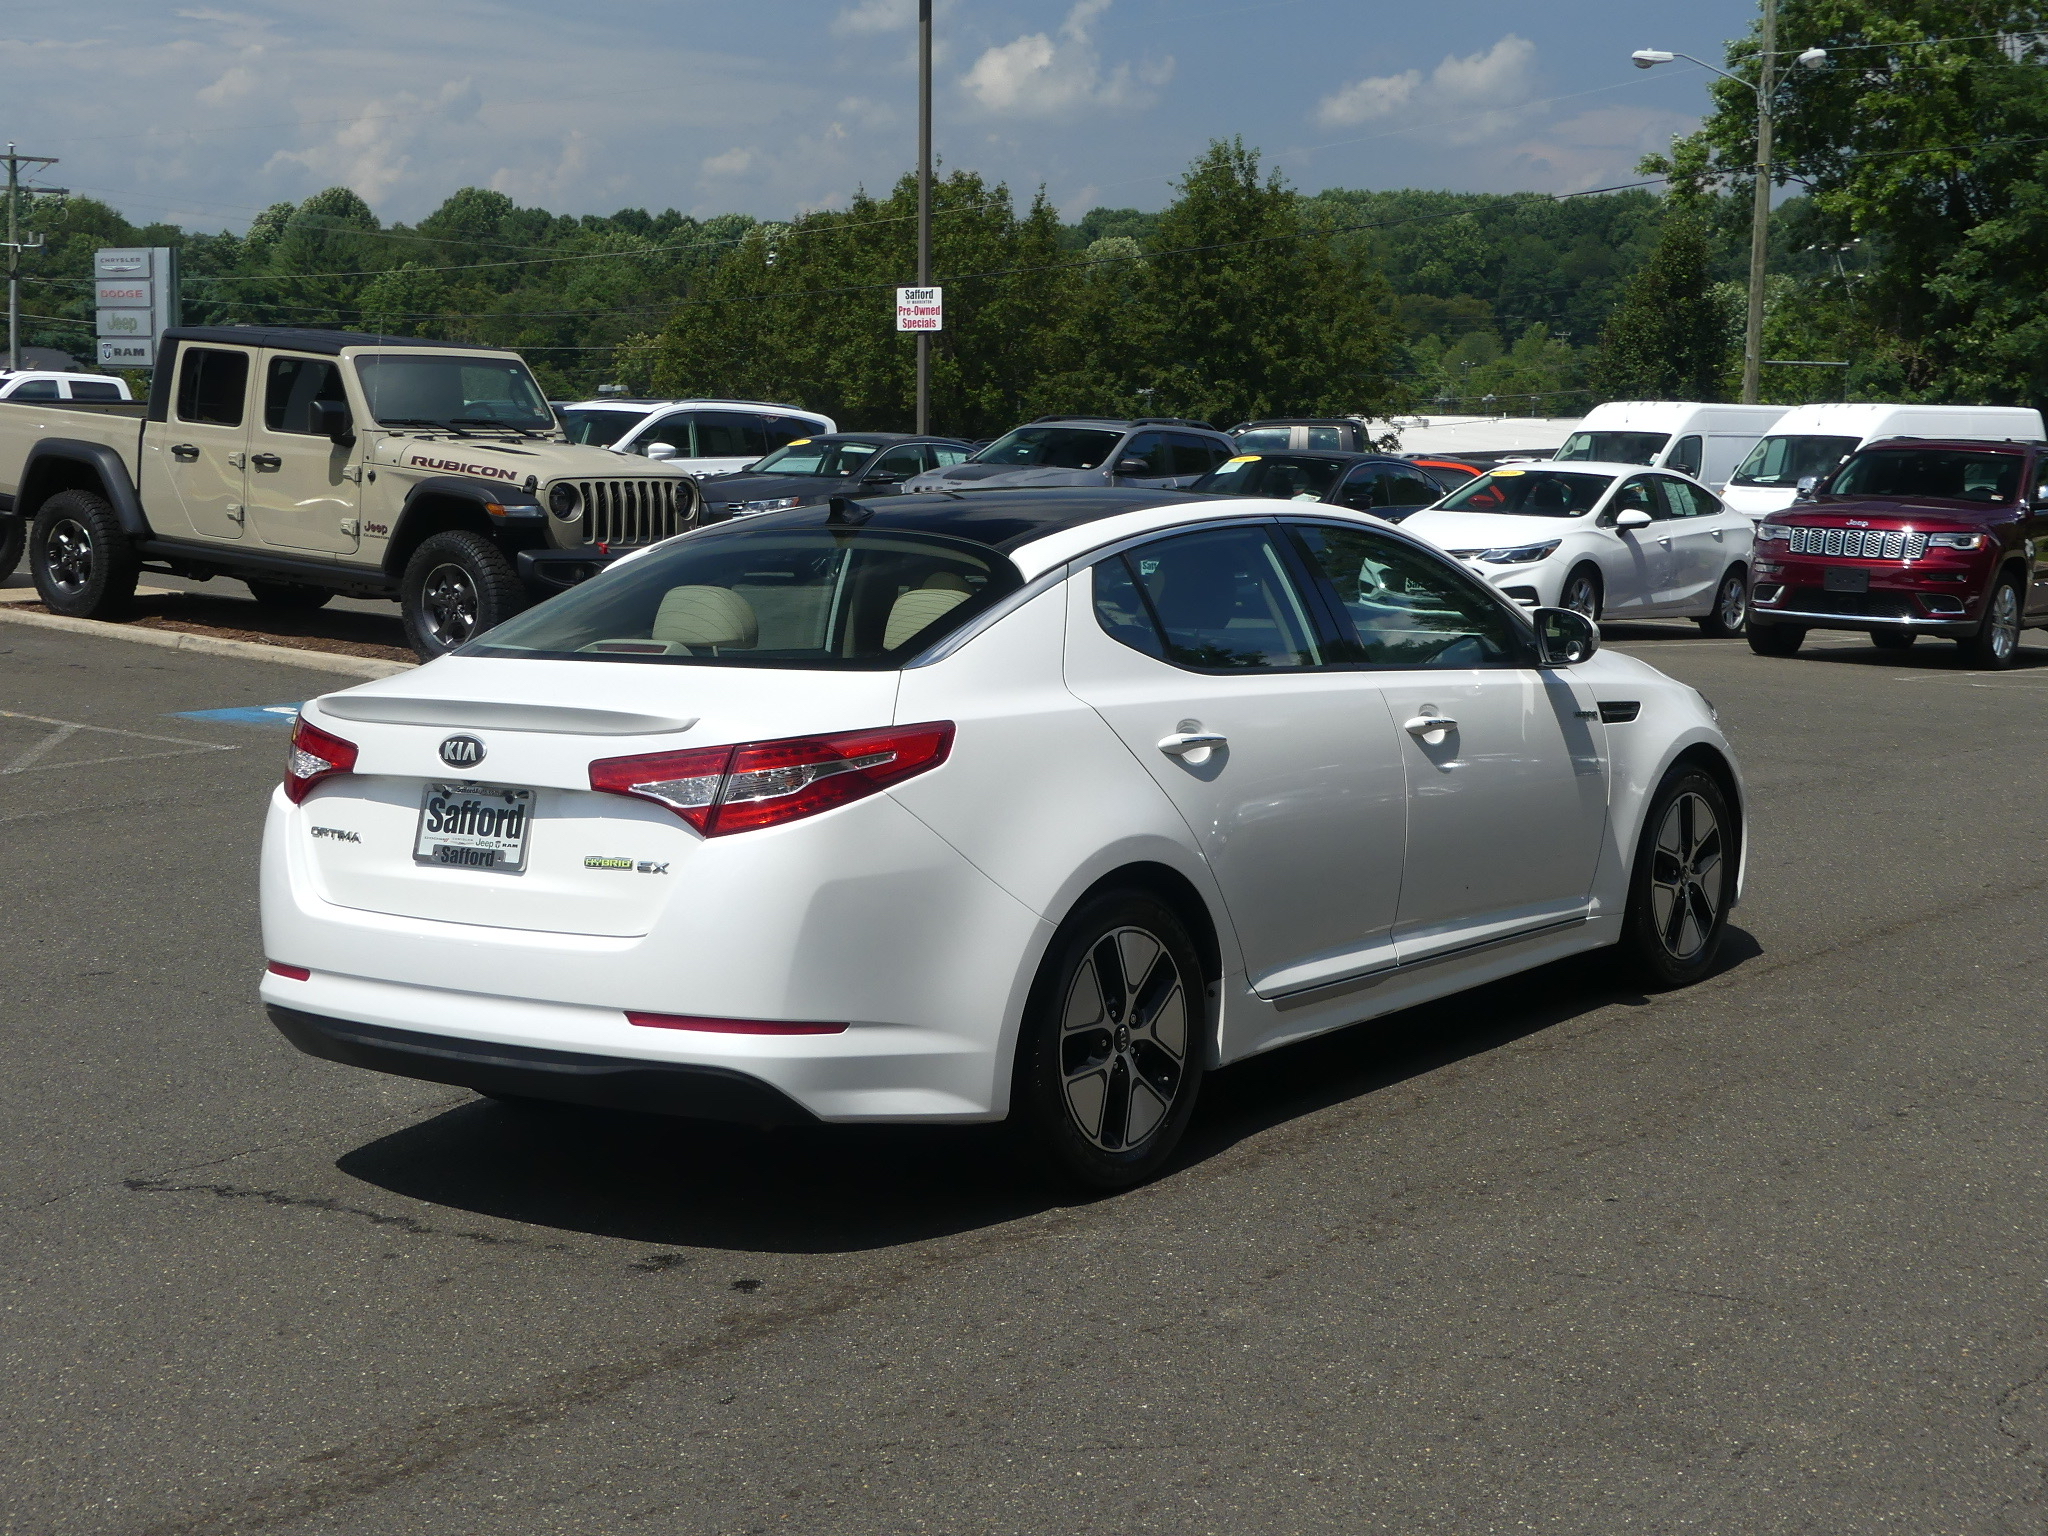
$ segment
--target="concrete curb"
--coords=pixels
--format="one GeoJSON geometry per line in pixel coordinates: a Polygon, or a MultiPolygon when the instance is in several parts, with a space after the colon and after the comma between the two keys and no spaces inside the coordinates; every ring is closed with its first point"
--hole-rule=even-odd
{"type": "Polygon", "coordinates": [[[389,677],[413,669],[418,663],[397,662],[174,631],[142,628],[19,610],[0,603],[0,621],[146,644],[163,648],[255,660],[370,679],[389,677]]]}

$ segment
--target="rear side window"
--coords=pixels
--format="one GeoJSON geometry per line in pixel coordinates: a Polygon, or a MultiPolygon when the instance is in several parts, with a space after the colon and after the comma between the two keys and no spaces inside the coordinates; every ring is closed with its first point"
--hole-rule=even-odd
{"type": "Polygon", "coordinates": [[[761,419],[766,445],[770,449],[780,447],[790,442],[810,436],[827,429],[819,422],[787,417],[769,417],[761,419]]]}
{"type": "Polygon", "coordinates": [[[1331,426],[1312,426],[1307,429],[1307,448],[1314,449],[1343,451],[1352,445],[1346,441],[1349,434],[1345,428],[1331,426]]]}
{"type": "Polygon", "coordinates": [[[22,401],[54,401],[60,397],[56,380],[29,380],[8,393],[7,398],[22,401]]]}
{"type": "Polygon", "coordinates": [[[1666,479],[1659,482],[1672,516],[1680,518],[1710,516],[1722,511],[1719,501],[1703,488],[1681,481],[1666,479]]]}
{"type": "Polygon", "coordinates": [[[1107,633],[1127,645],[1194,671],[1294,670],[1320,664],[1321,657],[1302,596],[1277,549],[1263,529],[1225,528],[1174,537],[1098,563],[1094,568],[1094,593],[1098,619],[1107,633]]]}
{"type": "Polygon", "coordinates": [[[190,423],[239,426],[243,420],[250,356],[244,352],[192,347],[181,352],[176,414],[180,420],[190,423]]]}
{"type": "Polygon", "coordinates": [[[939,467],[945,467],[964,462],[971,456],[971,450],[962,447],[936,446],[931,451],[939,467]]]}
{"type": "Polygon", "coordinates": [[[744,524],[708,530],[646,554],[507,621],[467,648],[465,654],[670,664],[832,670],[897,668],[1022,584],[1016,568],[998,552],[970,541],[939,536],[830,527],[772,529],[744,524]]]}
{"type": "Polygon", "coordinates": [[[315,403],[347,404],[338,367],[329,360],[281,355],[270,360],[267,372],[264,402],[264,427],[276,433],[315,434],[312,413],[315,403]]]}
{"type": "MultiPolygon", "coordinates": [[[[760,458],[768,451],[769,443],[763,418],[727,413],[706,413],[696,416],[696,457],[719,457],[760,458]]],[[[782,443],[804,434],[792,433],[782,443]]]]}
{"type": "Polygon", "coordinates": [[[1174,434],[1169,438],[1174,468],[1172,472],[1176,477],[1199,476],[1207,474],[1230,456],[1225,450],[1206,439],[1185,435],[1174,434]]]}
{"type": "Polygon", "coordinates": [[[71,399],[83,401],[118,401],[125,398],[117,384],[111,382],[83,381],[73,380],[70,385],[71,399]]]}

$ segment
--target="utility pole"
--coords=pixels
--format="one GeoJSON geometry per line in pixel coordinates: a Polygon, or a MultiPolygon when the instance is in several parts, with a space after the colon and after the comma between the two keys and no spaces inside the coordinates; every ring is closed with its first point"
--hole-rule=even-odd
{"type": "MultiPolygon", "coordinates": [[[[58,163],[55,158],[17,155],[15,143],[9,141],[5,158],[7,171],[8,325],[8,366],[12,371],[20,369],[19,306],[20,260],[23,249],[40,248],[44,242],[39,234],[24,242],[19,231],[19,173],[22,166],[46,167],[58,163]]],[[[39,189],[53,191],[62,189],[39,189]]]]}
{"type": "MultiPolygon", "coordinates": [[[[917,284],[923,288],[931,284],[932,80],[933,0],[919,0],[918,28],[919,78],[917,246],[917,284]]],[[[929,395],[930,333],[920,330],[916,335],[916,432],[921,435],[929,432],[929,395]]]]}
{"type": "Polygon", "coordinates": [[[1757,145],[1742,393],[1743,403],[1758,403],[1760,396],[1764,309],[1771,191],[1772,127],[1771,107],[1776,83],[1776,0],[1762,0],[1760,75],[1757,91],[1757,145]]]}

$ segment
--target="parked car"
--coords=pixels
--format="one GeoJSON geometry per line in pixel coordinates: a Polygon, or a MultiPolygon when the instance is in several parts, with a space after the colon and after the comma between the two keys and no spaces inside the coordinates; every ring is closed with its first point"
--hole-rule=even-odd
{"type": "Polygon", "coordinates": [[[1606,402],[1594,407],[1551,457],[1556,461],[1574,460],[1653,465],[1673,469],[1702,482],[1718,492],[1759,441],[1791,409],[1786,406],[1689,402],[1606,402]]]}
{"type": "Polygon", "coordinates": [[[1825,481],[1860,447],[1886,439],[2044,441],[2042,414],[2033,408],[1859,403],[1806,405],[1787,412],[1733,473],[1725,493],[1727,505],[1756,519],[1792,505],[1805,487],[1825,481]]]}
{"type": "Polygon", "coordinates": [[[708,489],[706,519],[752,516],[826,500],[835,495],[868,497],[900,493],[905,481],[925,471],[964,462],[972,453],[970,446],[961,440],[879,433],[875,434],[834,434],[798,439],[774,451],[747,471],[718,477],[708,489]]]}
{"type": "Polygon", "coordinates": [[[1632,464],[1501,465],[1447,495],[1441,502],[1406,519],[1403,528],[1451,552],[1520,604],[1571,608],[1592,618],[1692,616],[1710,636],[1733,636],[1744,629],[1753,526],[1748,518],[1728,511],[1700,482],[1666,471],[1646,471],[1632,464]]]}
{"type": "Polygon", "coordinates": [[[832,418],[795,407],[758,402],[719,400],[650,400],[606,396],[565,405],[555,411],[570,442],[611,448],[615,452],[674,462],[698,477],[735,472],[747,468],[771,451],[799,438],[837,432],[832,418]]]}
{"type": "Polygon", "coordinates": [[[1052,415],[1011,431],[961,464],[922,474],[906,484],[906,491],[982,489],[1021,486],[1123,486],[1162,489],[1187,487],[1236,453],[1231,439],[1203,423],[1176,418],[1118,419],[1052,415]]]}
{"type": "Polygon", "coordinates": [[[641,552],[430,666],[306,703],[267,823],[262,857],[263,997],[278,1028],[312,1055],[521,1100],[554,1100],[765,1123],[1018,1120],[1069,1175],[1105,1187],[1156,1171],[1184,1132],[1205,1070],[1573,954],[1613,945],[1657,987],[1707,975],[1741,884],[1746,797],[1729,746],[1699,693],[1632,657],[1598,650],[1598,629],[1577,613],[1526,614],[1419,539],[1342,509],[1102,489],[887,498],[860,509],[808,507],[712,526],[641,552]]]}
{"type": "Polygon", "coordinates": [[[84,402],[128,401],[133,398],[126,381],[115,376],[71,372],[26,370],[11,371],[0,369],[0,399],[19,401],[46,401],[69,400],[84,402]]]}
{"type": "Polygon", "coordinates": [[[1332,418],[1277,418],[1243,422],[1229,430],[1240,452],[1294,450],[1374,452],[1378,446],[1368,421],[1361,417],[1332,418]]]}
{"type": "Polygon", "coordinates": [[[1189,487],[1201,493],[1298,501],[1320,501],[1396,521],[1443,496],[1446,486],[1406,460],[1382,454],[1283,451],[1239,454],[1189,487]]]}
{"type": "Polygon", "coordinates": [[[2048,450],[2018,443],[1892,440],[1861,447],[1805,500],[1765,516],[1757,530],[1750,646],[1762,655],[1783,656],[1797,652],[1810,628],[1861,630],[1883,649],[1904,650],[1923,634],[1955,639],[1967,666],[1996,670],[2014,665],[2021,629],[2048,625],[2048,450]]]}

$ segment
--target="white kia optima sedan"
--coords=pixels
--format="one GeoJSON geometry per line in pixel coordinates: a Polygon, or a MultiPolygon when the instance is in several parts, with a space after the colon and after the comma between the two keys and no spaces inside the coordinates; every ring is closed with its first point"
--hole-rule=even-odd
{"type": "Polygon", "coordinates": [[[1573,462],[1568,466],[1539,463],[1507,464],[1468,482],[1432,506],[1403,519],[1401,528],[1447,550],[1517,602],[1530,607],[1561,606],[1595,618],[1690,617],[1712,636],[1733,636],[1745,628],[1754,521],[1728,509],[1703,485],[1674,471],[1646,470],[1640,465],[1573,462]]]}
{"type": "Polygon", "coordinates": [[[1152,491],[1050,489],[842,501],[710,527],[641,551],[427,667],[308,702],[265,830],[262,901],[271,1018],[310,1054],[513,1099],[567,1101],[753,1122],[1018,1121],[1069,1174],[1105,1188],[1144,1178],[1172,1152],[1207,1069],[1576,953],[1612,945],[1656,985],[1684,985],[1709,971],[1740,885],[1744,795],[1730,748],[1698,692],[1599,644],[1592,621],[1561,609],[1529,614],[1427,544],[1367,514],[1152,491]]]}

